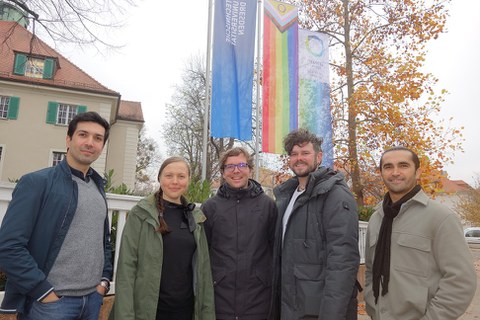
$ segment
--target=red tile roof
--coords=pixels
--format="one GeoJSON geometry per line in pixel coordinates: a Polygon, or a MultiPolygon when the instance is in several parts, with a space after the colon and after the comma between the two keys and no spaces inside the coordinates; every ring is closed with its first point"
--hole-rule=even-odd
{"type": "Polygon", "coordinates": [[[445,193],[454,193],[462,191],[471,190],[472,188],[469,184],[462,180],[449,180],[448,178],[442,177],[441,180],[442,184],[442,188],[445,193]]]}
{"type": "Polygon", "coordinates": [[[50,86],[69,89],[119,96],[120,94],[104,86],[97,81],[34,35],[29,31],[15,22],[9,21],[0,21],[0,80],[8,80],[32,84],[50,86]],[[15,52],[29,54],[44,57],[54,57],[57,61],[57,69],[54,75],[53,79],[39,79],[13,74],[15,56],[15,52]]]}
{"type": "Polygon", "coordinates": [[[119,120],[125,120],[139,122],[144,122],[143,114],[140,102],[130,101],[121,100],[117,116],[116,118],[119,120]]]}

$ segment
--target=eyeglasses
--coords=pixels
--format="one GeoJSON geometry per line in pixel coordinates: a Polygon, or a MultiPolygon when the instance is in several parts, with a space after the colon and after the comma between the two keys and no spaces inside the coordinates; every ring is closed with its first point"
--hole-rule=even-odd
{"type": "Polygon", "coordinates": [[[237,167],[239,170],[240,171],[244,171],[249,167],[247,163],[240,163],[236,164],[227,164],[223,166],[223,170],[226,172],[233,172],[237,167]]]}

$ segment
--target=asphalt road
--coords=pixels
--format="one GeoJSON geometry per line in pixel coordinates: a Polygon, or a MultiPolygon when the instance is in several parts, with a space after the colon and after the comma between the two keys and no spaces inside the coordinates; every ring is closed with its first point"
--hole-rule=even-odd
{"type": "Polygon", "coordinates": [[[477,288],[475,296],[471,304],[463,316],[458,319],[463,320],[471,320],[480,319],[480,244],[473,244],[475,245],[469,244],[475,265],[477,273],[477,288]]]}

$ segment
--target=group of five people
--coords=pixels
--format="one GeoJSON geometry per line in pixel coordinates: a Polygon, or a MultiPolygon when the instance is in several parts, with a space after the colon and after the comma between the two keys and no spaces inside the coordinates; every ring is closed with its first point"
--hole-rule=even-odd
{"type": "MultiPolygon", "coordinates": [[[[221,183],[216,194],[198,208],[185,198],[191,176],[189,164],[182,157],[170,157],[163,162],[158,173],[159,190],[138,202],[129,213],[122,236],[115,281],[115,300],[110,319],[212,320],[315,319],[357,319],[358,270],[360,262],[358,240],[358,218],[356,202],[342,173],[322,166],[321,138],[303,128],[288,133],[283,142],[294,177],[274,188],[275,201],[264,192],[262,186],[252,178],[253,158],[244,148],[236,147],[226,151],[220,158],[221,183]]],[[[18,319],[98,319],[103,297],[109,290],[112,271],[107,205],[101,177],[90,166],[101,154],[109,133],[109,123],[93,111],[77,115],[69,124],[66,140],[67,152],[65,160],[56,166],[27,174],[18,181],[0,230],[0,267],[8,276],[0,313],[18,313],[18,319]]],[[[395,147],[382,153],[379,167],[387,192],[369,222],[366,243],[365,300],[368,314],[374,319],[458,319],[468,306],[476,290],[476,275],[459,220],[453,212],[429,198],[417,183],[420,172],[418,155],[404,147],[395,147]]]]}

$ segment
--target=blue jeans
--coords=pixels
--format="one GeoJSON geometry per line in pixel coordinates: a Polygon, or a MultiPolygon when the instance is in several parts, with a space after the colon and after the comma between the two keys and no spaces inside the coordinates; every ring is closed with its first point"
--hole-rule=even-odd
{"type": "Polygon", "coordinates": [[[63,296],[57,301],[46,303],[35,301],[32,304],[28,314],[19,314],[18,319],[21,320],[98,320],[101,306],[103,302],[103,296],[96,291],[84,296],[63,296]]]}

